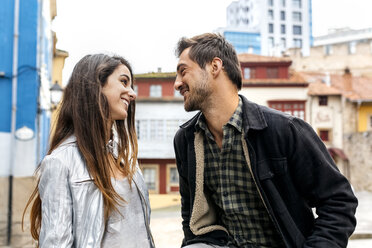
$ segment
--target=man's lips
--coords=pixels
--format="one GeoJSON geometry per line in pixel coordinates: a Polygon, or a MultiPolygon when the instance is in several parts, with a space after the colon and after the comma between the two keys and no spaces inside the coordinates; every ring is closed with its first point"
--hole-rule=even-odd
{"type": "Polygon", "coordinates": [[[189,88],[187,87],[182,87],[180,90],[180,94],[183,96],[185,96],[185,93],[188,92],[189,92],[189,88]]]}

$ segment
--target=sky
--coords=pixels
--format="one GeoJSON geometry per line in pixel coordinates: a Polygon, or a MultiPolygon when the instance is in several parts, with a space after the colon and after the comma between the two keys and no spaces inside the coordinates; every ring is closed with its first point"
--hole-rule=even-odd
{"type": "MultiPolygon", "coordinates": [[[[207,32],[214,32],[217,28],[226,26],[226,8],[233,0],[57,0],[57,15],[52,24],[52,29],[57,33],[57,48],[67,51],[69,55],[65,62],[63,73],[63,84],[66,84],[74,66],[84,55],[94,53],[118,54],[126,58],[131,64],[135,73],[156,72],[160,67],[163,72],[175,71],[177,62],[174,52],[177,41],[184,36],[188,37],[207,32]]],[[[348,27],[358,29],[372,27],[372,0],[312,0],[313,14],[313,36],[325,35],[330,28],[348,27]]]]}

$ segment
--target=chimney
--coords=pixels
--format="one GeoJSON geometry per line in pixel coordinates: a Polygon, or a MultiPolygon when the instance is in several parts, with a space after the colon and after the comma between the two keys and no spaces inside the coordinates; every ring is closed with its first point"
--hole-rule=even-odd
{"type": "Polygon", "coordinates": [[[352,81],[352,75],[350,70],[347,66],[344,71],[343,78],[343,90],[346,92],[352,92],[353,88],[352,81]]]}

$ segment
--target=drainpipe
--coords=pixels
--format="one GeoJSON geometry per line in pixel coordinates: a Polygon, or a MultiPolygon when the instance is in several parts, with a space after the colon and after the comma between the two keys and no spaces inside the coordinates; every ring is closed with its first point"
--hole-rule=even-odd
{"type": "Polygon", "coordinates": [[[8,224],[7,241],[7,245],[10,246],[11,241],[12,213],[12,209],[13,177],[13,172],[15,153],[15,134],[16,124],[17,102],[17,96],[18,64],[18,49],[19,27],[19,0],[14,0],[14,26],[13,49],[13,66],[12,71],[13,69],[12,84],[12,104],[11,127],[11,140],[10,149],[11,147],[9,170],[9,183],[8,206],[8,224]]]}

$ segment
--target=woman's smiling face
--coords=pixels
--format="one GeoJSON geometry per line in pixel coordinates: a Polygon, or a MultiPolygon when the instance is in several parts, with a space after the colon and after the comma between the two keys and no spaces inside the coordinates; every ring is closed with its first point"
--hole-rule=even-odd
{"type": "Polygon", "coordinates": [[[128,110],[130,102],[136,100],[136,95],[132,88],[132,81],[131,74],[129,70],[125,65],[121,64],[114,71],[107,79],[106,83],[102,89],[102,93],[106,96],[108,103],[111,117],[112,121],[119,120],[124,120],[128,115],[128,110]]]}

